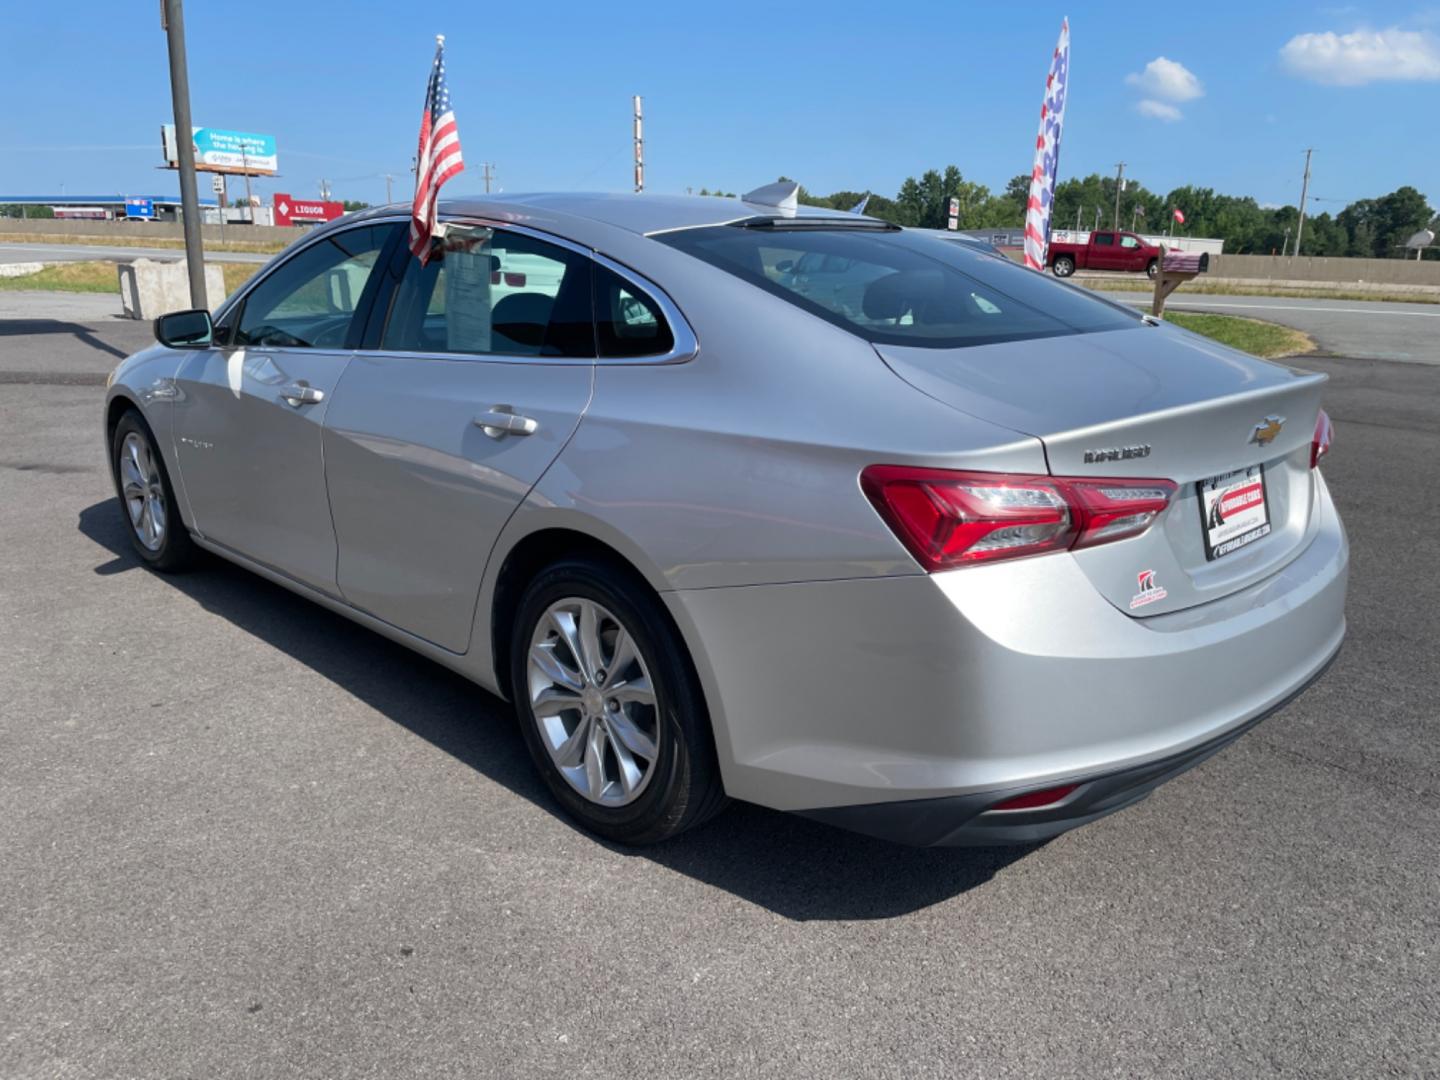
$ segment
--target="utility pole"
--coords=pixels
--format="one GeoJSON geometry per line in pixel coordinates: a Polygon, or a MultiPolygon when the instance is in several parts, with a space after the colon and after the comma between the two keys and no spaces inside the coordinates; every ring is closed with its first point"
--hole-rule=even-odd
{"type": "Polygon", "coordinates": [[[388,173],[383,176],[386,183],[386,188],[387,194],[385,203],[389,204],[393,202],[392,187],[394,176],[388,173]]]}
{"type": "Polygon", "coordinates": [[[1117,231],[1119,230],[1120,210],[1121,193],[1124,191],[1124,185],[1123,174],[1126,164],[1124,161],[1117,163],[1117,178],[1114,213],[1114,221],[1113,228],[1117,231]]]}
{"type": "Polygon", "coordinates": [[[322,201],[330,201],[331,190],[328,182],[325,178],[321,178],[319,182],[319,187],[320,197],[322,201]]]}
{"type": "Polygon", "coordinates": [[[1299,210],[1299,216],[1296,228],[1294,254],[1298,256],[1300,251],[1308,190],[1308,182],[1311,174],[1310,165],[1313,148],[1308,148],[1306,152],[1306,162],[1302,186],[1302,192],[1299,210]]]}
{"type": "Polygon", "coordinates": [[[162,0],[162,28],[166,31],[169,62],[183,220],[183,227],[191,302],[195,309],[208,309],[204,272],[201,224],[197,190],[188,83],[188,70],[185,47],[182,0],[162,0]]]}
{"type": "Polygon", "coordinates": [[[491,193],[491,187],[493,176],[494,163],[482,162],[481,165],[485,194],[491,193]]]}
{"type": "Polygon", "coordinates": [[[634,152],[634,192],[641,193],[644,189],[643,131],[642,126],[642,100],[640,95],[634,95],[633,100],[633,130],[634,152]]]}
{"type": "Polygon", "coordinates": [[[251,176],[248,166],[248,154],[245,146],[242,142],[242,165],[244,169],[244,176],[246,196],[246,219],[251,225],[255,224],[254,206],[251,185],[251,176]]]}
{"type": "Polygon", "coordinates": [[[1288,255],[1290,233],[1291,231],[1288,225],[1285,229],[1282,244],[1281,257],[1288,255]]]}

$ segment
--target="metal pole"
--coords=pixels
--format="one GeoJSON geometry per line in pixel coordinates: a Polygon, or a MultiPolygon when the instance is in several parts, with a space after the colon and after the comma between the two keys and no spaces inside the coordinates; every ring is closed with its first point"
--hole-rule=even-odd
{"type": "Polygon", "coordinates": [[[1300,251],[1308,189],[1308,182],[1310,178],[1310,165],[1313,148],[1306,149],[1306,162],[1302,186],[1302,192],[1295,238],[1294,254],[1298,256],[1300,251]]]}
{"type": "Polygon", "coordinates": [[[1117,182],[1115,198],[1114,217],[1113,229],[1118,231],[1119,229],[1121,192],[1123,191],[1123,172],[1126,164],[1123,161],[1117,164],[1117,182]]]}
{"type": "Polygon", "coordinates": [[[226,212],[226,204],[228,196],[227,186],[225,181],[224,174],[217,174],[216,194],[219,208],[220,242],[224,244],[224,231],[226,212]]]}
{"type": "Polygon", "coordinates": [[[1101,214],[1101,207],[1097,206],[1095,209],[1095,216],[1093,230],[1098,232],[1101,214]]]}
{"type": "Polygon", "coordinates": [[[251,188],[251,176],[248,166],[248,154],[244,145],[242,143],[242,164],[245,170],[244,174],[246,197],[246,220],[254,226],[255,220],[253,198],[251,188]]]}
{"type": "Polygon", "coordinates": [[[1081,231],[1081,218],[1083,211],[1083,205],[1077,206],[1077,215],[1075,229],[1077,233],[1081,231]]]}
{"type": "Polygon", "coordinates": [[[384,177],[386,184],[386,189],[387,193],[386,200],[387,204],[392,203],[393,199],[392,191],[393,175],[386,173],[384,177]]]}
{"type": "Polygon", "coordinates": [[[633,129],[634,151],[634,192],[641,193],[644,189],[643,131],[642,126],[642,97],[636,94],[633,98],[633,129]]]}
{"type": "Polygon", "coordinates": [[[208,309],[204,272],[201,222],[197,191],[183,19],[182,0],[163,0],[162,21],[167,37],[173,108],[188,278],[192,305],[197,309],[208,309]]]}

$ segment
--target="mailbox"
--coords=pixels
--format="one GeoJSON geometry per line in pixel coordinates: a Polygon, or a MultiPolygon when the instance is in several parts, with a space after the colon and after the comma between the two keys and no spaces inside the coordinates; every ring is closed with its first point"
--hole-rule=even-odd
{"type": "Polygon", "coordinates": [[[1152,315],[1162,318],[1166,299],[1178,286],[1202,273],[1208,272],[1209,253],[1170,252],[1162,247],[1161,261],[1155,279],[1152,315]]]}

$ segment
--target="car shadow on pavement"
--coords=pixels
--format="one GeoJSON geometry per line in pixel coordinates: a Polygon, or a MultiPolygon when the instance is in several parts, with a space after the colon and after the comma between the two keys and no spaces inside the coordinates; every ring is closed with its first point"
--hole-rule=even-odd
{"type": "Polygon", "coordinates": [[[83,344],[93,349],[109,354],[118,359],[123,359],[129,354],[99,338],[91,328],[82,324],[52,319],[0,319],[0,337],[13,336],[35,336],[53,334],[71,335],[83,344]]]}
{"type": "MultiPolygon", "coordinates": [[[[942,902],[984,883],[1036,847],[917,849],[887,843],[751,804],[735,803],[712,823],[653,848],[625,848],[594,840],[627,857],[647,859],[793,920],[846,920],[894,918],[942,902]]],[[[192,573],[157,577],[204,608],[279,649],[413,733],[569,825],[535,771],[507,704],[455,673],[266,580],[214,557],[192,573]]],[[[113,500],[106,500],[80,511],[78,531],[114,555],[94,573],[146,572],[133,551],[113,500]]]]}

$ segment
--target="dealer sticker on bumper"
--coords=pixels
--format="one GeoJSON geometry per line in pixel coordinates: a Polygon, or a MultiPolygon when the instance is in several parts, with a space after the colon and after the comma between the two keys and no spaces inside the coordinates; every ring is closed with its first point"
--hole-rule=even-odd
{"type": "Polygon", "coordinates": [[[1202,481],[1198,483],[1203,519],[1206,556],[1210,560],[1229,554],[1271,533],[1262,465],[1256,465],[1202,481]]]}

